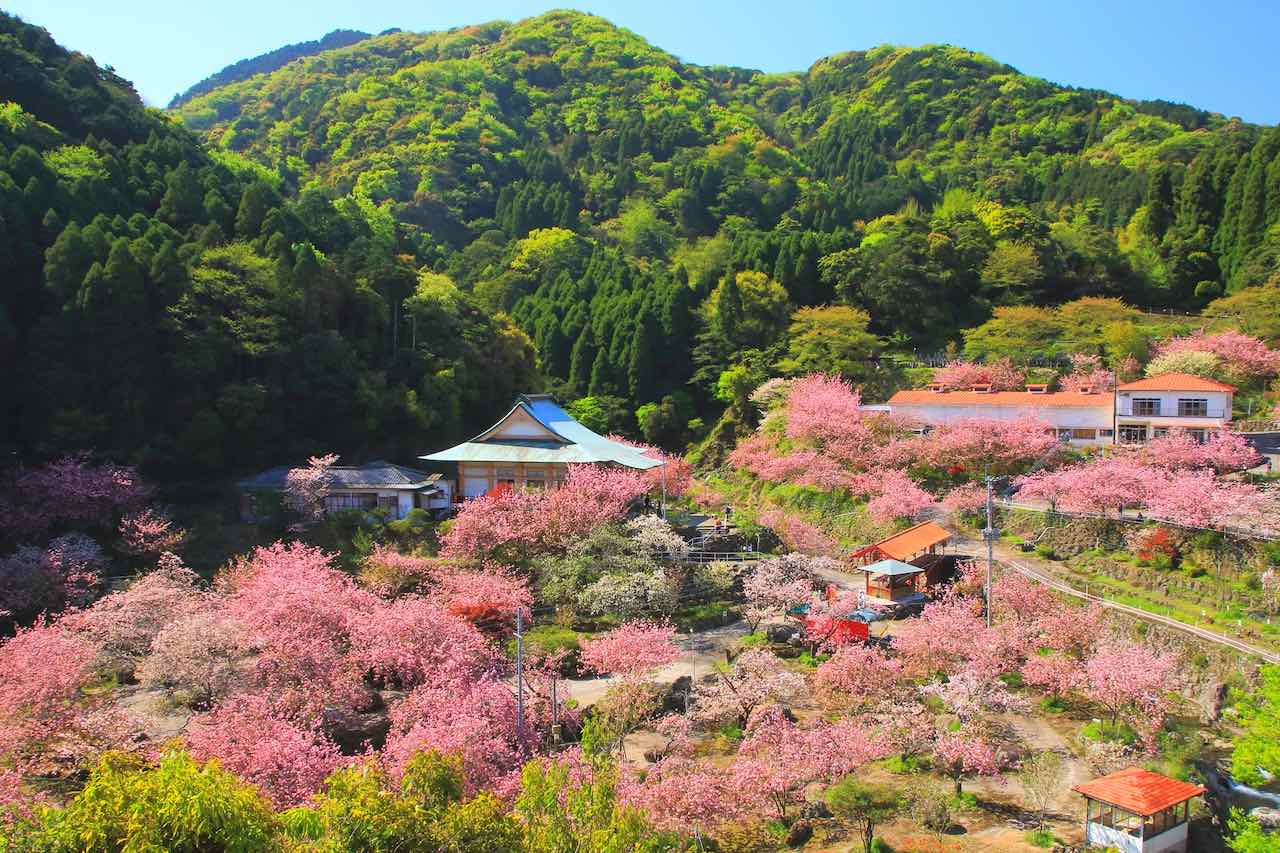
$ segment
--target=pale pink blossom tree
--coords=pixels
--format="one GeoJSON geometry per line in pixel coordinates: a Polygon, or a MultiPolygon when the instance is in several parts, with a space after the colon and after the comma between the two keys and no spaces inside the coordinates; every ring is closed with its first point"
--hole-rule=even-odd
{"type": "Polygon", "coordinates": [[[6,615],[15,621],[24,622],[41,612],[57,612],[68,606],[83,606],[91,600],[98,589],[107,560],[100,547],[89,537],[79,533],[70,533],[53,539],[46,547],[25,545],[9,556],[0,559],[0,615],[6,615]]]}
{"type": "Polygon", "coordinates": [[[786,546],[792,550],[812,555],[829,556],[837,551],[837,544],[818,527],[793,514],[774,506],[767,506],[760,509],[757,518],[760,524],[771,529],[786,546]]]}
{"type": "Polygon", "coordinates": [[[718,672],[712,684],[698,684],[695,691],[695,706],[691,713],[695,722],[713,727],[728,724],[745,725],[754,710],[762,705],[774,703],[785,703],[796,698],[804,689],[804,678],[788,669],[772,652],[761,649],[749,649],[741,654],[726,671],[718,672]]]}
{"type": "Polygon", "coordinates": [[[127,679],[132,677],[138,664],[151,650],[152,641],[166,625],[209,606],[208,596],[198,590],[196,574],[173,558],[163,560],[160,566],[140,577],[124,589],[107,595],[85,610],[68,616],[66,624],[90,638],[100,649],[95,665],[102,671],[118,673],[127,679]]]}
{"type": "Polygon", "coordinates": [[[136,669],[137,677],[146,686],[162,689],[178,704],[197,709],[207,709],[245,683],[253,667],[241,644],[242,626],[215,609],[201,609],[178,615],[159,630],[150,644],[150,652],[136,669]]]}
{"type": "Polygon", "coordinates": [[[1027,710],[1026,701],[1010,692],[1002,681],[971,669],[965,669],[948,677],[947,681],[930,684],[922,688],[922,693],[935,696],[942,701],[944,707],[965,725],[999,713],[1027,710]]]}
{"type": "Polygon", "coordinates": [[[302,468],[294,468],[287,471],[284,492],[285,502],[299,517],[304,524],[316,523],[324,514],[324,501],[331,483],[331,469],[339,459],[338,454],[326,454],[318,456],[309,457],[307,466],[302,468]]]}
{"type": "Polygon", "coordinates": [[[768,558],[757,563],[743,581],[743,591],[746,601],[742,609],[743,617],[752,631],[756,631],[764,621],[784,615],[789,608],[809,600],[816,578],[811,559],[801,554],[794,553],[779,557],[768,558]]]}
{"type": "Polygon", "coordinates": [[[1261,457],[1241,434],[1227,430],[1216,430],[1203,442],[1196,441],[1186,430],[1176,429],[1154,439],[1136,450],[1142,461],[1150,465],[1166,468],[1210,468],[1220,472],[1236,471],[1253,467],[1261,462],[1261,457]]]}

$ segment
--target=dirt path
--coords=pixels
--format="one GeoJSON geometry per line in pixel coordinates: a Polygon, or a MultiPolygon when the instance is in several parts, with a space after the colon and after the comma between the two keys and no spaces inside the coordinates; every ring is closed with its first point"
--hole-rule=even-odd
{"type": "MultiPolygon", "coordinates": [[[[739,621],[728,625],[690,634],[680,635],[678,642],[684,653],[678,661],[658,670],[652,680],[657,684],[664,687],[671,686],[680,676],[691,675],[695,682],[710,671],[713,666],[726,660],[725,653],[738,640],[750,632],[745,622],[739,621]]],[[[580,707],[590,706],[600,700],[617,678],[612,676],[596,678],[570,679],[560,682],[564,695],[577,701],[580,707]]]]}

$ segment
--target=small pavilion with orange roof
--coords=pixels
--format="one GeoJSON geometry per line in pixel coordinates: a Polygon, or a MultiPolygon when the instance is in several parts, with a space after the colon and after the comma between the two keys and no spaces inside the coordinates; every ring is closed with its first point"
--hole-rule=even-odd
{"type": "Polygon", "coordinates": [[[1071,789],[1086,798],[1085,835],[1088,844],[1117,849],[1125,853],[1185,853],[1188,848],[1188,826],[1190,801],[1206,792],[1203,786],[1171,778],[1136,767],[1131,767],[1076,786],[1071,789]]]}

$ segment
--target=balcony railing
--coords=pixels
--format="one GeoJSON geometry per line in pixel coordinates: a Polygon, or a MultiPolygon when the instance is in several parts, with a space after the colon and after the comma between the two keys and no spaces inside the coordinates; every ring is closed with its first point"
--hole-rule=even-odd
{"type": "Polygon", "coordinates": [[[1160,410],[1152,412],[1144,411],[1135,411],[1130,407],[1119,407],[1116,414],[1121,417],[1160,418],[1191,418],[1222,419],[1226,414],[1223,410],[1217,409],[1178,411],[1170,411],[1160,410]]]}

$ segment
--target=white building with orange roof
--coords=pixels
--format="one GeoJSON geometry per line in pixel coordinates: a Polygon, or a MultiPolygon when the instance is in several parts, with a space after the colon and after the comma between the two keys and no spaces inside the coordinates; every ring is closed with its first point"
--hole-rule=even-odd
{"type": "Polygon", "coordinates": [[[989,386],[976,386],[966,391],[946,391],[935,385],[928,388],[899,391],[889,399],[888,406],[893,413],[905,415],[924,425],[937,426],[974,418],[1002,420],[1017,420],[1031,415],[1052,427],[1061,440],[1077,446],[1111,444],[1114,438],[1115,407],[1113,393],[1048,392],[1045,385],[1028,385],[1024,391],[992,391],[989,386]]]}
{"type": "Polygon", "coordinates": [[[1160,436],[1172,429],[1183,429],[1202,442],[1212,431],[1229,427],[1232,420],[1232,405],[1235,386],[1188,374],[1169,373],[1118,385],[1115,397],[1116,441],[1123,443],[1141,443],[1160,436]]]}

